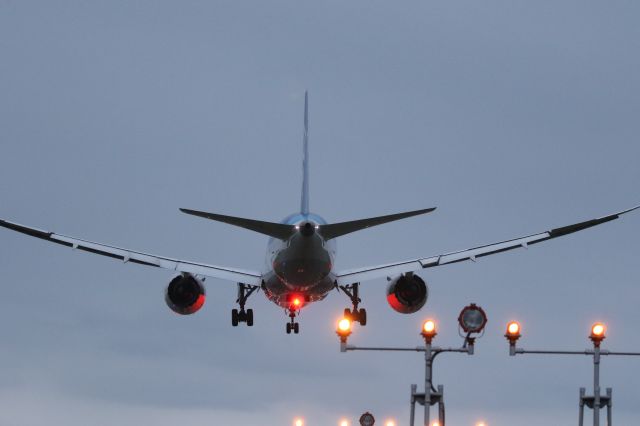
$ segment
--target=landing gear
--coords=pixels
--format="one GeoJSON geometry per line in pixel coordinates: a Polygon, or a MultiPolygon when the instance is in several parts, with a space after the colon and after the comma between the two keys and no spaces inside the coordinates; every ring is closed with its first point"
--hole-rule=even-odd
{"type": "Polygon", "coordinates": [[[253,309],[242,310],[238,311],[238,309],[232,309],[232,326],[237,326],[241,322],[245,322],[249,327],[253,326],[253,309]]]}
{"type": "Polygon", "coordinates": [[[361,326],[366,326],[367,320],[367,314],[364,308],[357,309],[361,300],[359,297],[359,287],[360,283],[355,283],[350,285],[339,286],[339,289],[343,291],[350,299],[354,309],[345,308],[344,313],[345,318],[349,318],[352,322],[359,322],[361,326]]]}
{"type": "Polygon", "coordinates": [[[240,310],[236,309],[232,309],[232,326],[236,327],[241,322],[245,323],[250,327],[254,325],[253,309],[245,309],[245,305],[248,298],[252,294],[259,289],[259,286],[248,285],[242,283],[238,283],[238,297],[236,301],[240,306],[240,310]]]}
{"type": "Polygon", "coordinates": [[[298,334],[299,332],[299,323],[295,321],[296,316],[298,312],[292,309],[288,309],[290,320],[291,321],[286,324],[286,330],[287,334],[291,334],[292,330],[294,334],[298,334]]]}

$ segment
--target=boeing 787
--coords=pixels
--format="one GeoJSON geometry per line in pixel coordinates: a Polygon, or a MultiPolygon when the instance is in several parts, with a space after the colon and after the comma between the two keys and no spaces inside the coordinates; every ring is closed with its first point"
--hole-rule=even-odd
{"type": "Polygon", "coordinates": [[[289,318],[286,324],[286,333],[299,333],[299,323],[295,320],[301,309],[310,304],[322,300],[335,288],[350,298],[352,308],[345,308],[345,315],[365,326],[367,321],[366,309],[360,308],[359,286],[361,282],[379,278],[387,278],[386,296],[389,304],[395,311],[405,314],[417,312],[425,305],[428,297],[428,285],[415,271],[470,260],[535,244],[586,229],[616,219],[640,206],[609,215],[521,237],[453,252],[380,265],[341,271],[334,271],[337,238],[359,230],[434,211],[435,207],[426,209],[338,223],[329,223],[309,210],[308,95],[305,91],[301,209],[278,223],[229,216],[188,209],[179,209],[185,213],[251,230],[268,236],[266,267],[260,272],[212,265],[154,255],[80,239],[21,225],[10,221],[0,220],[0,226],[54,243],[95,254],[110,257],[124,262],[162,268],[179,273],[168,284],[165,294],[166,305],[178,314],[187,315],[197,312],[205,302],[205,277],[213,277],[237,284],[238,294],[237,300],[238,308],[232,310],[232,326],[242,323],[252,327],[254,320],[253,310],[246,308],[248,298],[260,289],[270,301],[285,309],[289,318]]]}

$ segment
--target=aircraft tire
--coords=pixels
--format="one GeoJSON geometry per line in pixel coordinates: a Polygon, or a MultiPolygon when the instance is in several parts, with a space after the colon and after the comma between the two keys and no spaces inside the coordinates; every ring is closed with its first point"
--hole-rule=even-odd
{"type": "Polygon", "coordinates": [[[253,310],[251,309],[247,309],[246,314],[246,322],[247,326],[252,327],[254,323],[253,310]]]}
{"type": "Polygon", "coordinates": [[[233,309],[232,312],[232,325],[233,327],[237,327],[239,322],[239,318],[238,311],[237,309],[233,309]]]}
{"type": "Polygon", "coordinates": [[[291,334],[291,325],[292,324],[288,323],[286,325],[286,332],[287,334],[291,334]]]}
{"type": "Polygon", "coordinates": [[[293,328],[294,334],[298,334],[299,332],[299,323],[295,323],[294,325],[293,323],[293,328]]]}
{"type": "Polygon", "coordinates": [[[344,311],[344,318],[350,319],[352,318],[352,314],[350,309],[349,308],[345,308],[344,311]]]}
{"type": "Polygon", "coordinates": [[[358,322],[359,322],[361,326],[366,326],[367,320],[367,314],[365,309],[363,308],[359,310],[358,315],[358,322]]]}

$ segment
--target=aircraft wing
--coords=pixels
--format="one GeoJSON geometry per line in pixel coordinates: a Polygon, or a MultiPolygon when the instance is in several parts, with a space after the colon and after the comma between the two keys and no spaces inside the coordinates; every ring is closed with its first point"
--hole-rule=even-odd
{"type": "Polygon", "coordinates": [[[117,259],[121,261],[150,266],[181,272],[218,278],[231,281],[254,285],[261,285],[261,275],[256,272],[204,264],[153,255],[70,237],[18,224],[0,219],[0,226],[28,235],[79,250],[117,259]]]}
{"type": "Polygon", "coordinates": [[[435,267],[469,260],[474,261],[478,258],[519,248],[527,248],[527,246],[580,231],[603,223],[618,219],[621,215],[640,208],[640,205],[630,209],[602,217],[522,237],[476,247],[464,250],[428,257],[393,263],[343,271],[336,274],[338,285],[346,285],[358,282],[384,277],[393,277],[404,273],[417,271],[421,269],[435,267]]]}

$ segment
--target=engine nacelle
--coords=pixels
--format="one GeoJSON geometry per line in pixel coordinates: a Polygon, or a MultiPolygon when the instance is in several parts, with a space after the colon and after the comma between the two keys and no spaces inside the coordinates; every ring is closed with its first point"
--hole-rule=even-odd
{"type": "Polygon", "coordinates": [[[191,274],[185,273],[172,279],[167,288],[165,294],[165,301],[168,307],[178,314],[185,315],[189,315],[198,311],[205,304],[206,292],[203,283],[191,274]]]}
{"type": "Polygon", "coordinates": [[[414,313],[421,309],[425,304],[428,298],[428,287],[424,280],[420,277],[412,273],[407,273],[391,280],[387,290],[387,301],[392,308],[399,313],[408,314],[414,313]]]}

